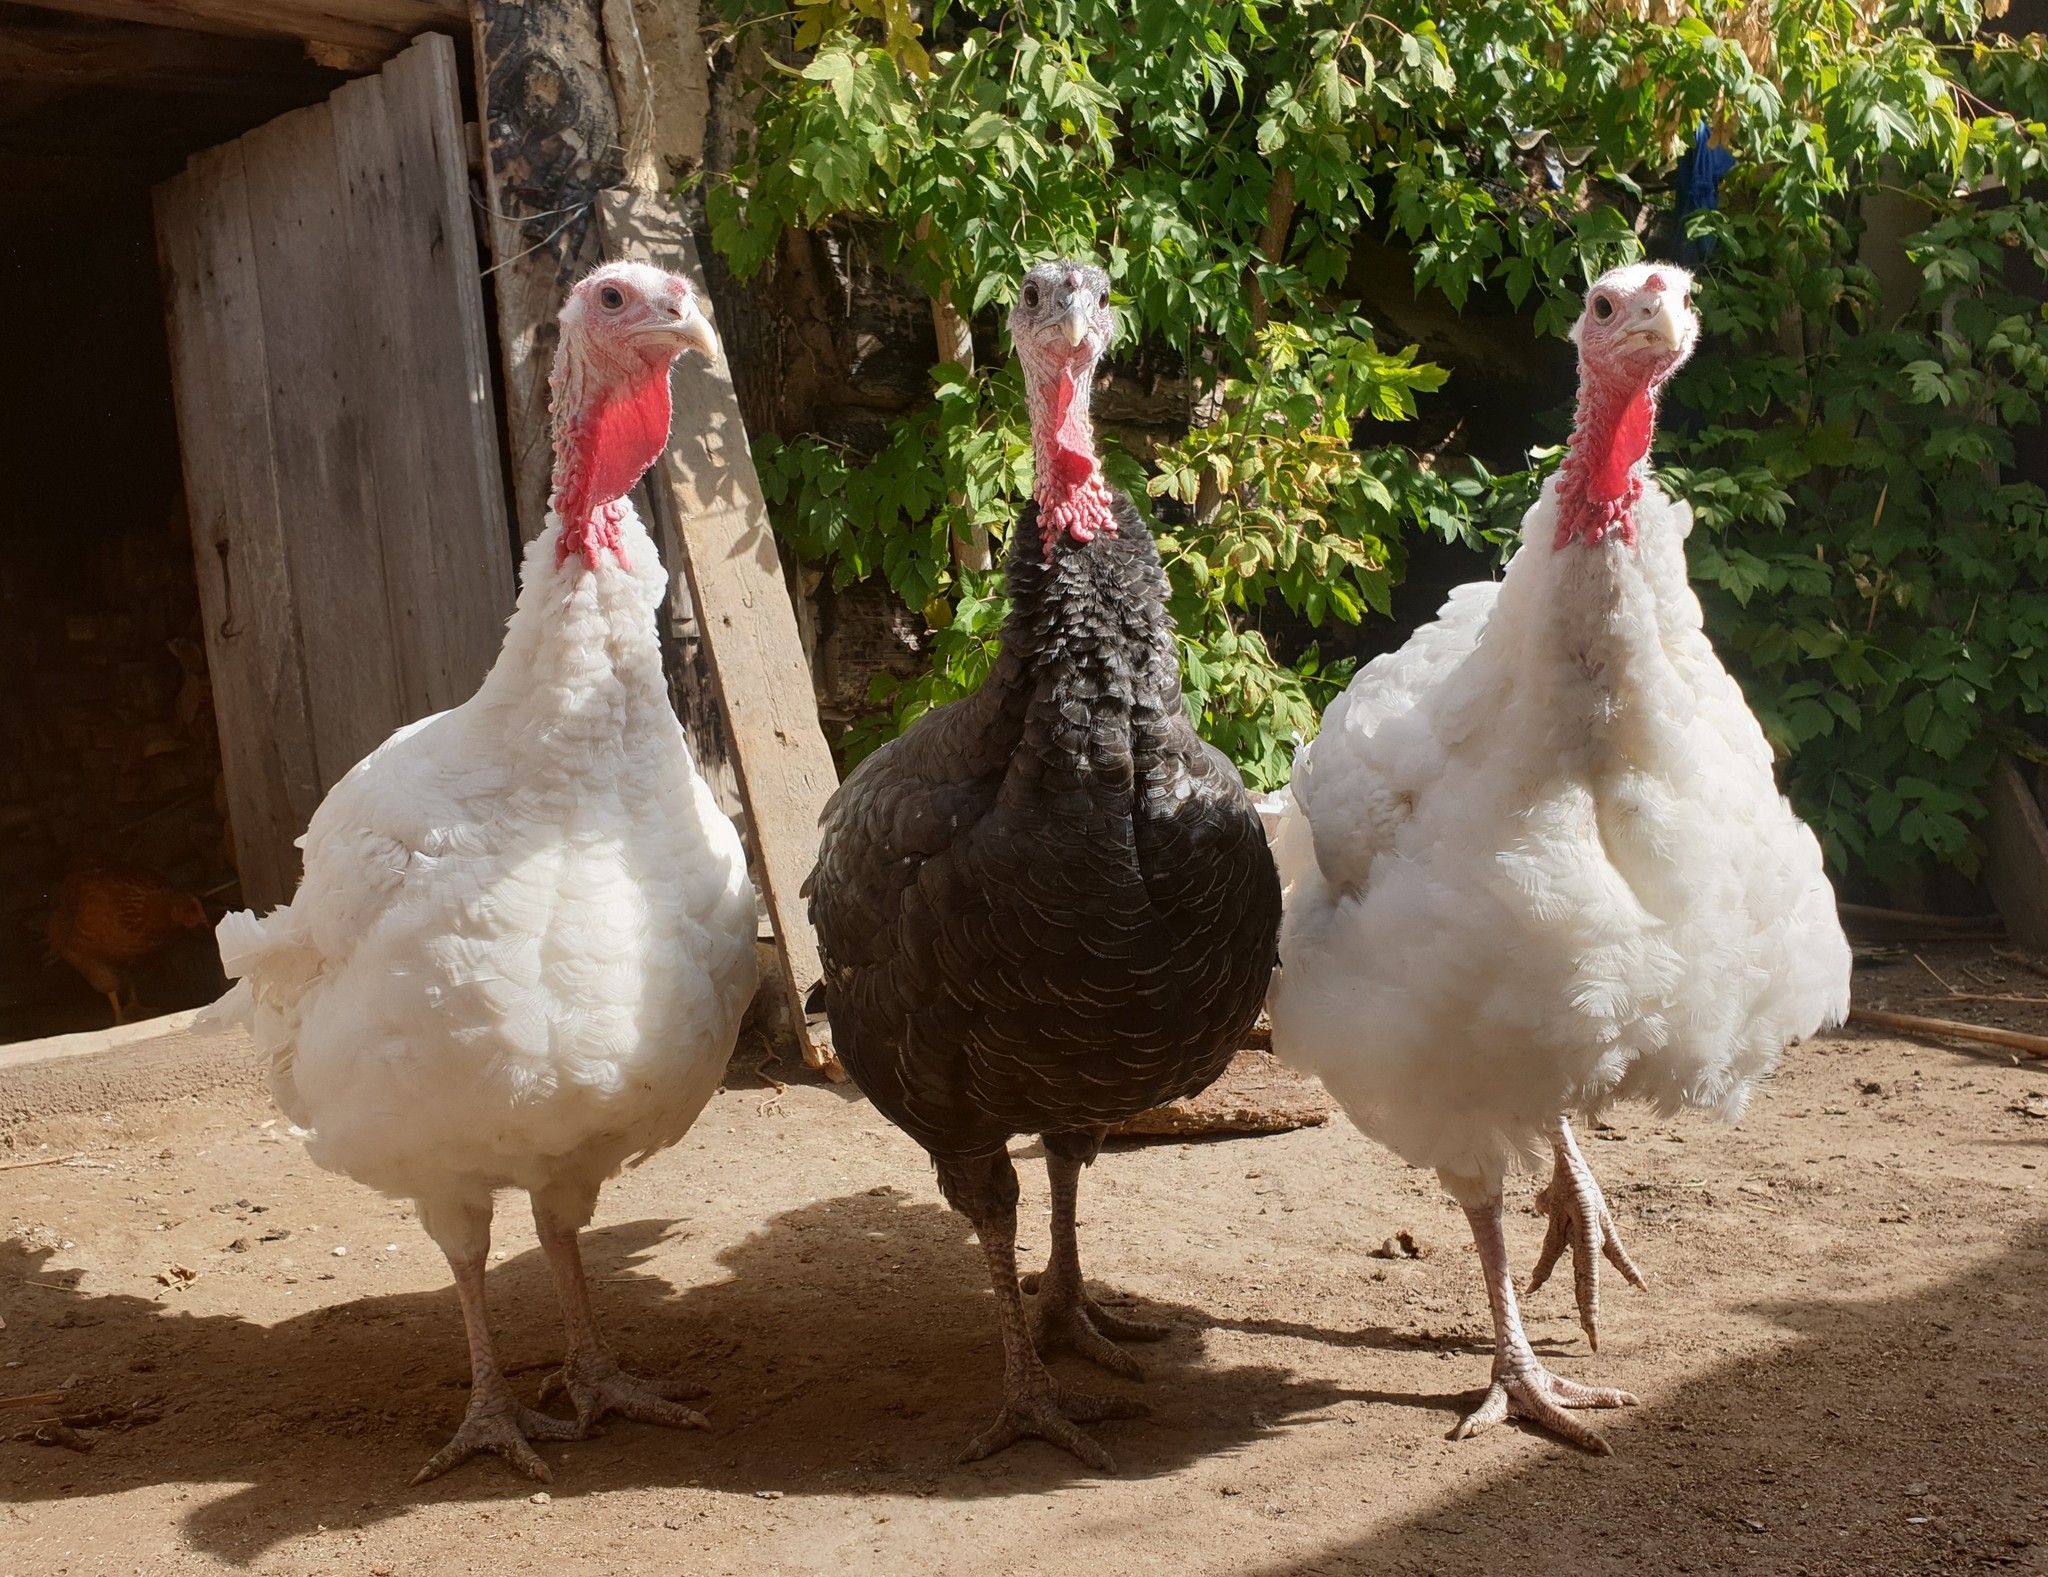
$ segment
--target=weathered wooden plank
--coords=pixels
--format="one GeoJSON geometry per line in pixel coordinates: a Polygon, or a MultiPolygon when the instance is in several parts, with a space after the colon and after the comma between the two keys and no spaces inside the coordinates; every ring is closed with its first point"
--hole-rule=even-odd
{"type": "MultiPolygon", "coordinates": [[[[403,288],[403,281],[365,278],[351,255],[331,109],[323,103],[282,116],[240,139],[248,181],[267,360],[275,461],[311,702],[316,762],[324,792],[385,737],[405,714],[387,602],[370,402],[393,396],[389,388],[364,397],[371,380],[359,365],[367,333],[360,297],[366,290],[403,288]]],[[[410,375],[409,366],[387,369],[395,379],[410,375]]]]}
{"type": "Polygon", "coordinates": [[[595,207],[597,193],[624,182],[618,113],[606,64],[600,0],[470,0],[477,69],[504,399],[514,510],[524,541],[544,530],[552,464],[548,376],[558,335],[557,316],[569,286],[602,259],[595,207]]]}
{"type": "Polygon", "coordinates": [[[299,854],[293,843],[321,797],[277,483],[267,393],[266,356],[241,149],[233,144],[200,155],[156,193],[156,217],[179,430],[205,635],[243,901],[263,907],[287,901],[298,884],[299,854]]]}
{"type": "Polygon", "coordinates": [[[39,9],[25,11],[0,30],[0,81],[31,82],[69,88],[94,87],[183,95],[277,100],[280,93],[302,84],[316,91],[333,85],[332,76],[310,63],[297,40],[244,38],[90,19],[63,18],[39,9]]]}
{"type": "Polygon", "coordinates": [[[1990,813],[1984,829],[1989,854],[1984,866],[1984,879],[2013,939],[2034,950],[2048,948],[2048,821],[2020,769],[2009,758],[2001,758],[1993,767],[1985,796],[1990,813]]]}
{"type": "Polygon", "coordinates": [[[634,493],[635,505],[660,551],[670,590],[660,613],[664,668],[671,701],[688,734],[694,758],[722,811],[736,821],[747,844],[752,845],[717,683],[689,588],[672,489],[643,483],[634,493]]]}
{"type": "Polygon", "coordinates": [[[284,37],[350,46],[380,59],[398,50],[416,34],[433,28],[460,30],[466,19],[463,0],[35,0],[41,9],[191,30],[252,37],[284,37]]]}
{"type": "Polygon", "coordinates": [[[502,492],[477,258],[470,228],[453,48],[446,38],[433,34],[416,42],[380,74],[347,84],[330,99],[348,242],[346,266],[357,288],[361,344],[337,349],[349,405],[363,416],[363,454],[374,471],[375,514],[402,721],[466,701],[494,662],[516,589],[502,492]]]}
{"type": "MultiPolygon", "coordinates": [[[[728,368],[723,362],[713,370],[694,366],[676,378],[671,444],[651,480],[671,496],[692,602],[718,687],[735,766],[758,858],[757,869],[781,953],[792,1016],[808,1061],[837,1071],[823,1022],[806,1022],[803,1001],[823,974],[801,889],[817,859],[819,815],[837,784],[836,770],[818,722],[812,682],[728,368]]],[[[612,191],[600,198],[609,255],[646,261],[690,276],[715,327],[717,323],[689,231],[664,204],[629,191],[612,191]]]]}

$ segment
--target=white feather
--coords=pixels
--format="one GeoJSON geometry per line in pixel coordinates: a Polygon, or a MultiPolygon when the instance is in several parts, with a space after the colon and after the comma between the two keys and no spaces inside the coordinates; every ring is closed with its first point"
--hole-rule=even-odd
{"type": "Polygon", "coordinates": [[[527,547],[520,598],[497,663],[471,701],[401,729],[334,786],[304,835],[305,874],[293,903],[264,917],[230,913],[216,929],[225,968],[243,980],[219,1010],[243,1013],[270,1068],[273,1092],[318,1163],[387,1192],[453,1207],[504,1186],[594,1188],[624,1162],[678,1140],[715,1090],[755,983],[755,906],[739,838],[698,774],[666,693],[652,616],[666,585],[653,545],[628,506],[621,533],[629,571],[556,566],[557,523],[527,547]]]}
{"type": "Polygon", "coordinates": [[[1272,1000],[1275,1051],[1320,1076],[1360,1127],[1477,1203],[1534,1150],[1554,1115],[1639,1096],[1666,1112],[1691,1104],[1735,1117],[1785,1045],[1847,1015],[1850,960],[1817,842],[1776,788],[1767,740],[1704,635],[1682,552],[1692,517],[1650,482],[1636,511],[1640,545],[1554,548],[1554,483],[1524,521],[1524,543],[1501,581],[1457,588],[1437,621],[1362,671],[1297,758],[1293,812],[1275,837],[1284,879],[1293,879],[1272,1000]]]}

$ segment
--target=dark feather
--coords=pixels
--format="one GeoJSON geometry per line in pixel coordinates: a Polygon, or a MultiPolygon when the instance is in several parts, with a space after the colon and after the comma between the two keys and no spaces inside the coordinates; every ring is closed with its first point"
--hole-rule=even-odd
{"type": "Polygon", "coordinates": [[[1182,702],[1162,568],[1149,534],[1128,500],[1116,495],[1117,532],[1084,545],[1061,540],[1051,564],[1043,560],[1034,504],[1016,526],[1008,571],[1012,610],[999,659],[977,694],[929,715],[850,774],[824,812],[819,860],[807,889],[826,967],[826,1004],[839,1057],[875,1104],[937,1157],[988,1155],[1016,1133],[1090,1128],[1199,1091],[1219,1074],[1256,1019],[1274,962],[1281,890],[1259,821],[1233,765],[1194,733],[1182,702]]]}

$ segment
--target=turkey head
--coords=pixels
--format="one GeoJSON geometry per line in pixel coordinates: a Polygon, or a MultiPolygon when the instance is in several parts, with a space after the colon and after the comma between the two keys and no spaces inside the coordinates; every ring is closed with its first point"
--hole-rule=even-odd
{"type": "Polygon", "coordinates": [[[1687,301],[1693,277],[1684,269],[1662,264],[1637,264],[1611,270],[1596,280],[1571,335],[1579,349],[1581,379],[1577,416],[1563,472],[1555,547],[1562,548],[1575,539],[1596,546],[1614,532],[1628,547],[1635,544],[1634,506],[1642,490],[1638,468],[1647,456],[1656,423],[1658,391],[1690,355],[1699,339],[1699,324],[1687,301]]]}
{"type": "Polygon", "coordinates": [[[1092,434],[1089,409],[1095,368],[1114,336],[1115,320],[1109,305],[1109,277],[1099,265],[1081,260],[1058,260],[1037,265],[1026,275],[1008,322],[1024,374],[1033,439],[1040,530],[1045,558],[1049,562],[1062,535],[1084,544],[1100,533],[1115,534],[1110,494],[1101,474],[1092,434]]]}
{"type": "Polygon", "coordinates": [[[641,263],[613,263],[595,270],[574,288],[560,316],[561,340],[550,374],[556,458],[553,504],[564,525],[557,549],[558,564],[579,552],[594,571],[605,551],[621,557],[615,503],[624,497],[664,450],[672,421],[668,368],[684,350],[693,347],[715,362],[718,343],[687,279],[641,263]]]}

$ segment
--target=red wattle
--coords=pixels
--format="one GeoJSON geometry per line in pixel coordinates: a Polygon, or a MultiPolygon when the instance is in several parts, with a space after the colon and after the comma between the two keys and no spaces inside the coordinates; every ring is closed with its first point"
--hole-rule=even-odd
{"type": "Polygon", "coordinates": [[[1596,446],[1589,455],[1588,495],[1595,500],[1617,499],[1627,493],[1634,468],[1648,454],[1656,416],[1648,390],[1639,390],[1624,408],[1612,427],[1605,434],[1591,435],[1596,446]]]}
{"type": "Polygon", "coordinates": [[[1592,545],[1602,542],[1610,531],[1618,532],[1625,544],[1633,547],[1637,536],[1633,509],[1641,494],[1641,480],[1635,468],[1648,454],[1657,414],[1651,390],[1637,389],[1618,413],[1608,420],[1597,403],[1589,420],[1582,405],[1582,425],[1574,436],[1558,495],[1558,521],[1553,547],[1561,549],[1577,537],[1592,545]]]}
{"type": "Polygon", "coordinates": [[[574,430],[567,482],[556,504],[564,526],[557,550],[558,565],[572,552],[580,552],[594,570],[607,549],[625,566],[625,557],[619,546],[619,512],[609,507],[625,496],[666,448],[672,414],[667,362],[663,362],[638,383],[601,402],[574,430]]]}
{"type": "Polygon", "coordinates": [[[1056,442],[1068,419],[1077,392],[1077,388],[1070,368],[1062,367],[1053,388],[1051,420],[1056,442]]]}
{"type": "Polygon", "coordinates": [[[1051,455],[1051,482],[1056,489],[1062,492],[1070,491],[1087,481],[1097,468],[1093,455],[1057,443],[1051,455]]]}

